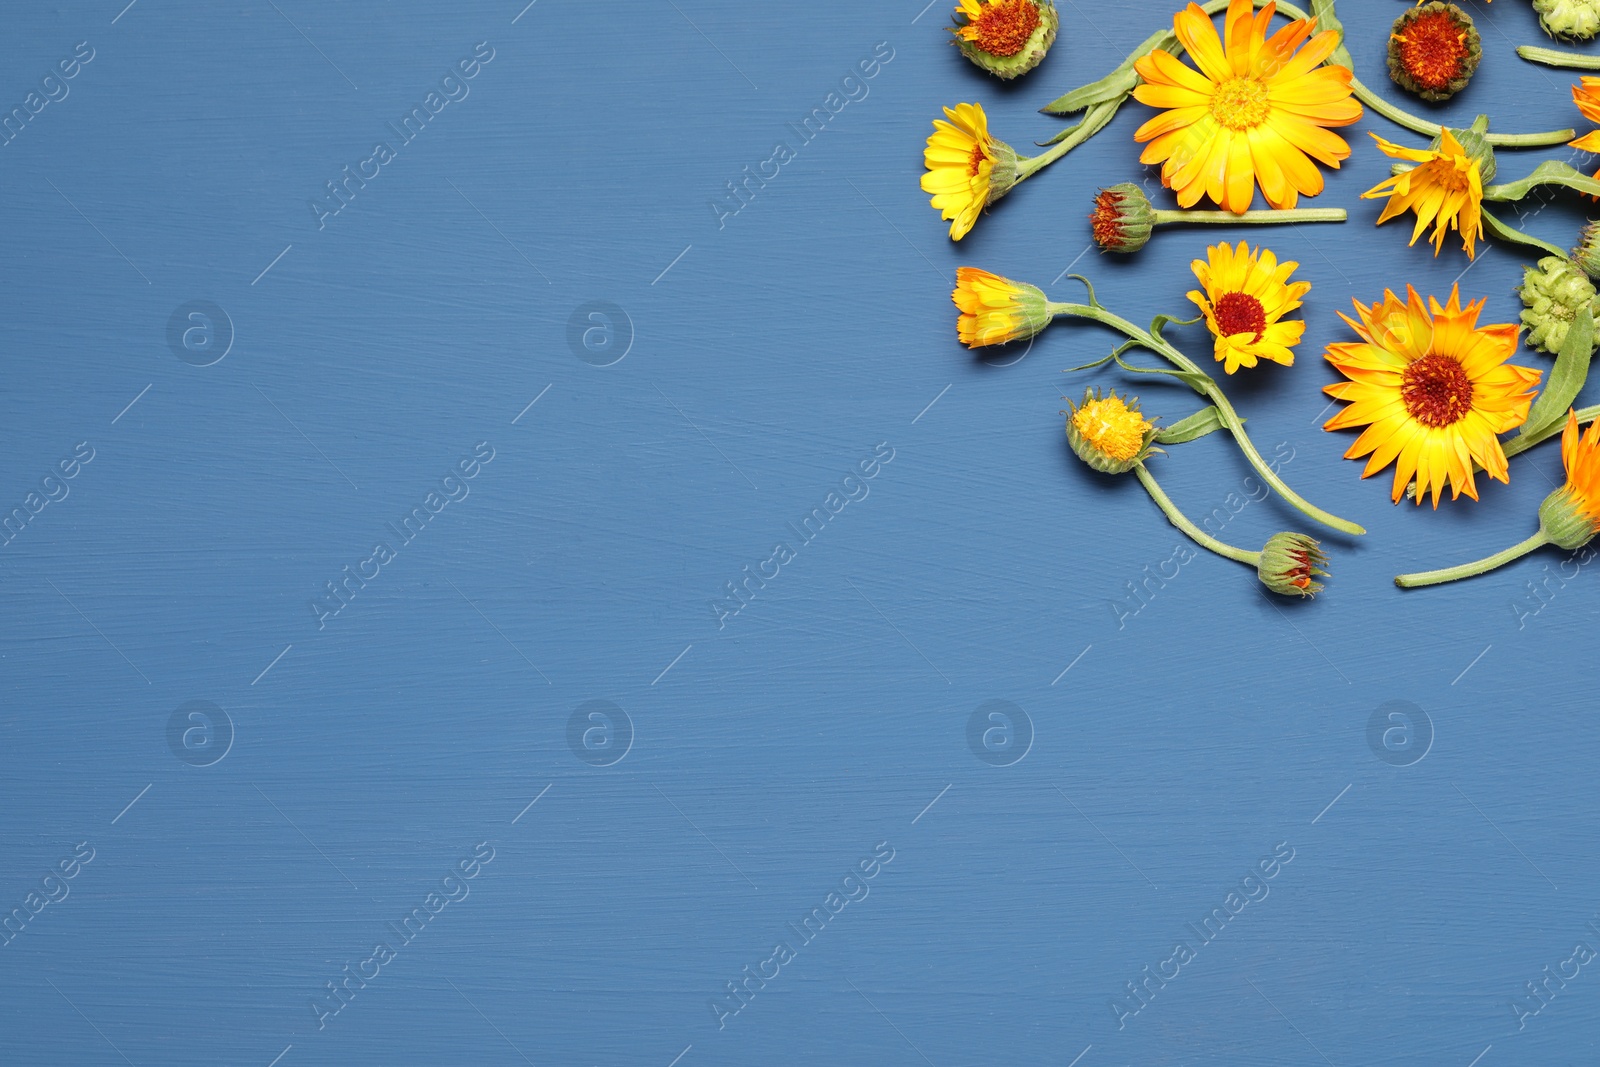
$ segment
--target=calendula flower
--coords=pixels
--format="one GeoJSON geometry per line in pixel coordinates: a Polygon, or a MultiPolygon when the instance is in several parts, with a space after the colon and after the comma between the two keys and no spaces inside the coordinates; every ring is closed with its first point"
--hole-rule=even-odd
{"type": "Polygon", "coordinates": [[[1576,316],[1586,306],[1600,316],[1600,300],[1596,300],[1596,289],[1584,271],[1568,259],[1554,255],[1541,258],[1536,266],[1525,268],[1524,280],[1518,291],[1524,306],[1520,319],[1529,329],[1527,340],[1529,344],[1551,354],[1558,353],[1576,316]]]}
{"type": "Polygon", "coordinates": [[[1035,286],[1010,280],[978,268],[965,266],[957,268],[957,287],[952,293],[952,299],[961,311],[958,321],[958,337],[970,348],[1003,344],[1032,337],[1049,325],[1053,318],[1045,293],[1035,286]]]}
{"type": "Polygon", "coordinates": [[[1287,366],[1294,362],[1292,347],[1300,341],[1306,325],[1301,320],[1282,321],[1282,316],[1300,307],[1302,298],[1311,288],[1310,282],[1287,282],[1299,263],[1291,261],[1280,264],[1269,249],[1250,250],[1243,240],[1234,249],[1225,243],[1207,248],[1208,260],[1192,260],[1191,269],[1205,291],[1190,291],[1186,296],[1199,307],[1214,338],[1214,356],[1230,375],[1240,366],[1255,367],[1260,358],[1287,366]]]}
{"type": "Polygon", "coordinates": [[[1102,397],[1098,390],[1086,390],[1081,404],[1070,404],[1066,426],[1067,439],[1074,453],[1093,469],[1105,473],[1125,473],[1157,450],[1152,446],[1157,430],[1155,424],[1144,418],[1135,398],[1124,399],[1113,391],[1102,397]]]}
{"type": "MultiPolygon", "coordinates": [[[[1600,77],[1581,76],[1579,85],[1572,86],[1571,91],[1574,102],[1584,117],[1592,123],[1600,124],[1600,77]]],[[[1600,129],[1591,131],[1568,142],[1570,146],[1589,153],[1600,153],[1600,129]]],[[[1594,175],[1600,178],[1600,170],[1594,175]]]]}
{"type": "Polygon", "coordinates": [[[1501,483],[1509,481],[1507,460],[1497,435],[1523,424],[1542,372],[1505,362],[1518,350],[1518,330],[1514,324],[1476,325],[1484,300],[1461,306],[1457,286],[1444,307],[1430,297],[1426,305],[1410,285],[1404,303],[1387,289],[1381,302],[1367,307],[1353,300],[1360,322],[1340,314],[1362,339],[1360,343],[1329,344],[1325,357],[1350,380],[1323,387],[1328,396],[1351,402],[1323,425],[1327,431],[1366,426],[1344,458],[1370,456],[1361,477],[1368,477],[1394,462],[1393,502],[1398,503],[1414,476],[1419,505],[1431,486],[1435,509],[1447,480],[1455,500],[1462,492],[1477,500],[1474,464],[1501,483]]]}
{"type": "Polygon", "coordinates": [[[1478,65],[1481,55],[1481,41],[1470,16],[1455,4],[1432,1],[1406,11],[1393,24],[1388,50],[1388,69],[1394,83],[1430,101],[1444,101],[1465,88],[1478,65]]]}
{"type": "Polygon", "coordinates": [[[1486,573],[1546,545],[1552,545],[1570,551],[1582,548],[1600,531],[1600,421],[1591,422],[1587,431],[1580,436],[1577,414],[1571,410],[1562,434],[1562,457],[1567,476],[1565,484],[1548,495],[1539,508],[1539,531],[1523,541],[1482,560],[1449,568],[1397,576],[1393,581],[1402,588],[1437,584],[1486,573]]]}
{"type": "Polygon", "coordinates": [[[1268,589],[1281,595],[1296,595],[1309,598],[1321,591],[1322,585],[1316,578],[1329,576],[1324,568],[1328,557],[1321,551],[1319,542],[1303,534],[1285,532],[1274,535],[1261,552],[1258,564],[1258,578],[1268,589]]]}
{"type": "Polygon", "coordinates": [[[1584,41],[1591,39],[1600,31],[1600,3],[1595,0],[1533,0],[1533,8],[1539,14],[1541,26],[1549,35],[1563,40],[1584,41]]]}
{"type": "Polygon", "coordinates": [[[955,10],[957,24],[951,31],[961,52],[977,66],[1003,79],[1012,79],[1030,71],[1042,61],[1055,38],[1059,23],[1059,16],[1051,0],[960,0],[955,10]]]}
{"type": "Polygon", "coordinates": [[[1137,59],[1135,69],[1144,80],[1132,94],[1142,103],[1167,110],[1144,123],[1134,135],[1137,142],[1150,142],[1139,157],[1143,163],[1162,163],[1162,183],[1176,191],[1180,207],[1192,207],[1203,195],[1235,214],[1249,209],[1257,182],[1274,208],[1293,208],[1299,195],[1316,195],[1324,186],[1313,158],[1335,169],[1350,155],[1347,143],[1327,128],[1349,125],[1362,117],[1362,106],[1351,96],[1351,72],[1346,66],[1319,66],[1339,44],[1339,34],[1333,30],[1311,37],[1315,20],[1297,20],[1268,38],[1265,34],[1276,7],[1270,1],[1253,17],[1251,0],[1230,0],[1225,22],[1225,48],[1206,12],[1193,3],[1173,16],[1175,33],[1199,68],[1198,72],[1161,48],[1137,59]]]}
{"type": "Polygon", "coordinates": [[[1018,156],[1008,144],[989,135],[986,114],[981,105],[962,103],[943,110],[949,121],[934,120],[935,132],[928,138],[925,153],[926,172],[921,179],[921,189],[932,194],[931,205],[940,211],[943,219],[951,221],[950,237],[958,241],[970,231],[982,209],[1005,195],[1017,181],[1018,156]]]}
{"type": "Polygon", "coordinates": [[[1153,226],[1174,223],[1213,224],[1259,224],[1313,222],[1344,222],[1348,215],[1344,209],[1306,208],[1279,210],[1251,210],[1240,214],[1212,211],[1156,210],[1142,189],[1134,183],[1124,182],[1099,190],[1089,219],[1094,240],[1103,250],[1126,254],[1138,251],[1149,241],[1153,226]]]}
{"type": "Polygon", "coordinates": [[[1463,144],[1456,131],[1446,129],[1429,149],[1409,149],[1373,135],[1384,155],[1417,163],[1414,168],[1389,178],[1362,194],[1362,198],[1390,197],[1377,222],[1381,224],[1409,210],[1417,213],[1411,242],[1412,246],[1431,222],[1434,226],[1433,241],[1437,257],[1448,231],[1455,228],[1462,237],[1469,260],[1475,256],[1475,244],[1482,231],[1483,184],[1493,177],[1492,152],[1486,160],[1473,156],[1463,144]]]}

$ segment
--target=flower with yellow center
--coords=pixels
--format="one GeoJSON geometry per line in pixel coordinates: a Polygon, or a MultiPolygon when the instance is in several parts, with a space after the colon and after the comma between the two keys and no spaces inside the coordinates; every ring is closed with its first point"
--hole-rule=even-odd
{"type": "Polygon", "coordinates": [[[1239,366],[1255,367],[1260,358],[1287,366],[1294,364],[1293,346],[1301,340],[1305,326],[1303,320],[1280,321],[1283,315],[1301,307],[1301,299],[1311,288],[1310,282],[1287,282],[1299,264],[1293,260],[1280,264],[1269,249],[1250,250],[1244,240],[1235,249],[1224,243],[1207,248],[1208,260],[1193,260],[1190,267],[1205,291],[1190,291],[1187,295],[1200,309],[1214,338],[1214,356],[1231,376],[1239,366]]]}
{"type": "Polygon", "coordinates": [[[1249,208],[1257,183],[1273,208],[1293,208],[1299,196],[1321,193],[1324,181],[1313,159],[1335,169],[1351,154],[1347,142],[1327,129],[1357,122],[1364,110],[1352,96],[1350,69],[1338,65],[1318,67],[1339,44],[1340,33],[1331,30],[1311,37],[1316,20],[1295,20],[1269,38],[1265,35],[1276,8],[1270,1],[1253,18],[1251,0],[1232,0],[1227,11],[1223,40],[1204,11],[1193,3],[1173,16],[1175,34],[1199,69],[1189,67],[1161,48],[1138,59],[1134,67],[1143,80],[1132,95],[1142,103],[1167,110],[1144,123],[1135,134],[1136,141],[1149,142],[1139,158],[1145,163],[1162,163],[1162,184],[1177,191],[1179,206],[1189,208],[1205,196],[1230,212],[1241,213],[1249,208]]]}
{"type": "Polygon", "coordinates": [[[1480,161],[1467,151],[1452,130],[1443,130],[1436,146],[1428,149],[1411,149],[1391,143],[1373,134],[1381,151],[1390,157],[1416,162],[1415,168],[1389,178],[1361,195],[1364,199],[1388,195],[1389,199],[1377,221],[1379,225],[1409,210],[1416,211],[1416,220],[1410,244],[1414,244],[1430,223],[1434,224],[1433,243],[1437,257],[1448,231],[1455,228],[1462,237],[1469,260],[1475,257],[1475,244],[1483,229],[1482,210],[1484,176],[1480,161]]]}
{"type": "Polygon", "coordinates": [[[958,337],[969,348],[997,345],[1030,338],[1043,330],[1054,319],[1045,294],[1035,286],[1013,281],[978,268],[965,266],[957,268],[957,286],[951,298],[961,311],[958,321],[958,337]]]}
{"type": "Polygon", "coordinates": [[[1152,446],[1157,431],[1154,423],[1145,419],[1134,397],[1131,404],[1113,391],[1102,397],[1097,390],[1086,390],[1082,403],[1070,406],[1066,428],[1069,445],[1077,456],[1094,469],[1106,473],[1125,473],[1156,451],[1152,446]]]}
{"type": "Polygon", "coordinates": [[[1351,403],[1323,425],[1327,431],[1366,426],[1344,458],[1370,457],[1361,477],[1371,476],[1392,462],[1395,466],[1392,499],[1397,504],[1414,477],[1419,505],[1431,486],[1435,509],[1447,480],[1455,500],[1463,493],[1476,500],[1475,465],[1500,482],[1509,482],[1507,459],[1497,435],[1523,424],[1542,373],[1538,370],[1506,363],[1518,348],[1518,329],[1514,324],[1476,325],[1484,300],[1461,306],[1457,286],[1444,307],[1430,297],[1426,305],[1410,285],[1404,302],[1386,289],[1382,302],[1367,306],[1353,300],[1360,322],[1340,314],[1362,339],[1360,343],[1329,344],[1325,358],[1350,379],[1323,387],[1328,396],[1351,403]]]}
{"type": "Polygon", "coordinates": [[[966,57],[981,68],[1003,79],[1012,79],[1030,71],[1043,60],[1056,35],[1060,19],[1052,0],[959,0],[955,10],[957,25],[951,29],[955,42],[966,57]]]}
{"type": "Polygon", "coordinates": [[[921,189],[932,194],[931,205],[940,211],[942,219],[951,221],[950,237],[958,241],[971,230],[982,208],[1004,196],[1017,181],[1017,154],[1006,143],[990,136],[985,113],[981,105],[963,103],[943,110],[949,121],[934,120],[935,132],[928,138],[925,153],[926,172],[921,178],[921,189]]]}

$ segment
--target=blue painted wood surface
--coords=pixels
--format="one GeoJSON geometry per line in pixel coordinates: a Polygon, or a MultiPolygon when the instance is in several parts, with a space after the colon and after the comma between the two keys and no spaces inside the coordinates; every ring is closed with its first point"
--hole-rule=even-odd
{"type": "MultiPolygon", "coordinates": [[[[1347,130],[1354,156],[1315,204],[1349,207],[1349,224],[1258,231],[1168,229],[1125,261],[1089,252],[1085,217],[1097,186],[1146,176],[1130,134],[1149,112],[1131,103],[1107,131],[1011,196],[953,246],[917,186],[922,144],[941,105],[982,100],[998,134],[1023,147],[1061,127],[1036,107],[1105,72],[1170,17],[1170,3],[1062,4],[1063,35],[1042,68],[1012,86],[986,80],[945,43],[946,4],[500,3],[71,2],[6,10],[0,104],[52,95],[3,147],[7,374],[0,390],[0,506],[41,503],[0,554],[8,610],[1,648],[0,908],[23,910],[0,951],[0,1060],[8,1064],[932,1064],[1593,1064],[1600,983],[1573,946],[1600,945],[1593,697],[1597,578],[1553,550],[1459,587],[1400,593],[1392,574],[1480,556],[1522,538],[1561,467],[1553,445],[1524,456],[1476,503],[1397,509],[1320,428],[1325,344],[1350,337],[1334,312],[1403,284],[1488,298],[1487,321],[1514,321],[1523,252],[1492,242],[1475,262],[1417,247],[1358,195],[1388,172],[1366,132],[1419,143],[1377,118],[1347,130]],[[1064,449],[1060,397],[1122,376],[1060,374],[1109,351],[1109,332],[1061,323],[1021,359],[974,359],[953,338],[952,270],[970,262],[1074,296],[1069,265],[1132,319],[1179,311],[1207,240],[1265,240],[1313,283],[1298,364],[1228,381],[1234,400],[1294,486],[1372,533],[1328,540],[1335,580],[1314,604],[1269,601],[1243,568],[1202,553],[1132,613],[1127,591],[1184,544],[1133,483],[1091,475],[1064,449]],[[792,154],[736,214],[712,206],[783,144],[792,154]],[[835,93],[848,100],[808,142],[793,127],[835,93]],[[742,609],[720,621],[714,602],[760,569],[742,609]],[[820,507],[829,518],[808,542],[793,529],[820,507]]],[[[1544,40],[1526,4],[1475,5],[1486,56],[1472,87],[1434,114],[1463,125],[1484,109],[1504,131],[1578,124],[1566,74],[1521,63],[1511,47],[1544,40]]],[[[1164,484],[1194,514],[1225,508],[1228,537],[1248,546],[1305,523],[1275,500],[1249,500],[1248,467],[1215,436],[1158,461],[1164,484]]],[[[1381,43],[1401,4],[1347,0],[1341,9],[1362,79],[1388,93],[1381,43]]],[[[1586,206],[1564,194],[1525,227],[1569,244],[1586,206]]],[[[1196,406],[1179,388],[1145,387],[1147,406],[1172,420],[1196,406]]],[[[1501,155],[1512,178],[1556,151],[1501,155]]]]}

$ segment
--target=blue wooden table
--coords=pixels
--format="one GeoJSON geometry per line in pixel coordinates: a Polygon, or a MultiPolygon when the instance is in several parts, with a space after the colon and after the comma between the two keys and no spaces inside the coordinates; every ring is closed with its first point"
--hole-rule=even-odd
{"type": "MultiPolygon", "coordinates": [[[[1025,148],[1062,128],[1038,106],[1106,72],[1170,18],[1172,3],[1062,4],[1063,35],[1041,68],[1012,85],[984,77],[947,44],[948,3],[523,2],[314,4],[306,0],[68,0],[8,8],[0,35],[6,375],[0,390],[4,714],[0,718],[0,1063],[22,1065],[608,1064],[1225,1065],[1594,1064],[1600,1045],[1600,870],[1594,649],[1600,578],[1554,549],[1469,584],[1402,593],[1391,575],[1478,557],[1525,537],[1562,467],[1554,444],[1521,456],[1479,502],[1396,508],[1325,431],[1326,343],[1353,339],[1334,313],[1404,285],[1489,299],[1486,322],[1515,321],[1524,252],[1502,244],[1435,257],[1358,195],[1388,173],[1367,132],[1421,144],[1375,116],[1345,131],[1354,153],[1314,205],[1350,208],[1348,224],[1257,230],[1164,228],[1137,257],[1098,255],[1084,220],[1097,187],[1149,177],[1131,135],[1150,110],[1130,103],[1106,131],[1002,202],[957,246],[918,189],[923,142],[942,106],[981,100],[998,134],[1025,148]],[[1334,579],[1313,604],[1270,599],[1242,567],[1190,549],[1133,482],[1090,473],[1064,447],[1061,397],[1130,381],[1122,371],[1062,374],[1111,350],[1109,331],[1063,322],[1021,352],[978,359],[956,343],[950,291],[956,266],[978,265],[1077,299],[1071,268],[1130,319],[1179,313],[1208,240],[1265,240],[1312,285],[1299,360],[1227,382],[1256,439],[1306,495],[1371,532],[1326,538],[1334,579]]],[[[1567,74],[1521,63],[1512,46],[1544,41],[1527,4],[1474,4],[1486,57],[1469,90],[1429,113],[1463,126],[1482,110],[1504,131],[1578,125],[1567,74]]],[[[1169,493],[1249,547],[1306,521],[1268,496],[1219,434],[1155,461],[1169,493]]],[[[1381,51],[1398,2],[1347,0],[1341,7],[1361,78],[1393,97],[1381,51]]],[[[1565,246],[1592,205],[1564,194],[1522,225],[1565,246]]],[[[1182,387],[1144,386],[1146,408],[1173,421],[1196,406],[1182,387]]],[[[1501,154],[1511,178],[1560,150],[1501,154]]],[[[1170,335],[1203,356],[1208,339],[1190,326],[1170,335]]]]}

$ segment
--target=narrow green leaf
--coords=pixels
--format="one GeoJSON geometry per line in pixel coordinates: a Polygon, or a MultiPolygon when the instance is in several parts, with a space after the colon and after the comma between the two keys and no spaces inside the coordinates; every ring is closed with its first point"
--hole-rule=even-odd
{"type": "Polygon", "coordinates": [[[1173,425],[1160,429],[1155,436],[1155,441],[1164,444],[1177,444],[1186,443],[1207,435],[1217,430],[1226,428],[1219,410],[1214,406],[1207,406],[1173,425]]]}
{"type": "Polygon", "coordinates": [[[1586,306],[1579,313],[1570,326],[1545,386],[1536,399],[1518,436],[1528,436],[1537,433],[1556,421],[1562,420],[1585,383],[1594,349],[1595,325],[1592,310],[1586,306]]]}
{"type": "Polygon", "coordinates": [[[1151,368],[1134,366],[1124,361],[1120,356],[1114,354],[1117,364],[1123,369],[1134,373],[1163,375],[1173,377],[1188,385],[1195,391],[1203,395],[1206,389],[1216,386],[1214,380],[1203,373],[1166,368],[1151,368]]]}
{"type": "Polygon", "coordinates": [[[1558,185],[1591,195],[1600,196],[1600,181],[1583,174],[1564,161],[1550,160],[1541,164],[1525,177],[1517,181],[1490,186],[1485,189],[1485,198],[1499,202],[1519,200],[1536,187],[1542,185],[1558,185]]]}
{"type": "Polygon", "coordinates": [[[1168,324],[1189,325],[1199,322],[1203,319],[1202,315],[1186,320],[1163,314],[1159,314],[1151,321],[1150,332],[1157,339],[1164,340],[1160,331],[1168,324]]]}

